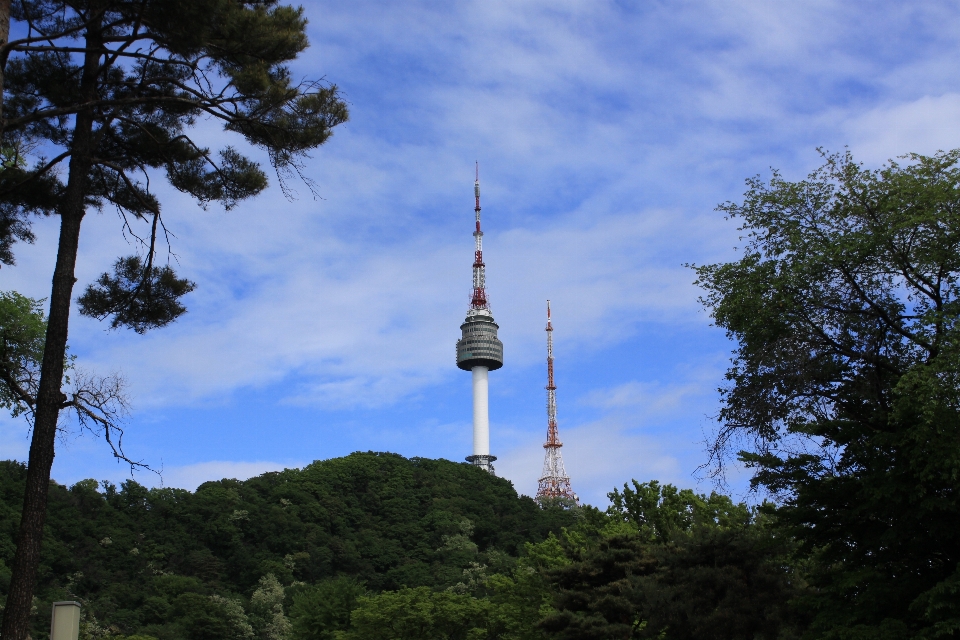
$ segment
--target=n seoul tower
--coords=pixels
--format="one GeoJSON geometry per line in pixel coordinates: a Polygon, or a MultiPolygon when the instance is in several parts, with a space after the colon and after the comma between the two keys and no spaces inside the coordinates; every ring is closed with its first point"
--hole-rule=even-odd
{"type": "Polygon", "coordinates": [[[497,335],[498,329],[488,305],[485,288],[485,266],[482,256],[482,240],[479,171],[478,166],[474,188],[475,194],[475,259],[473,265],[473,288],[470,306],[466,318],[461,326],[462,336],[457,343],[457,365],[460,369],[472,371],[473,411],[473,454],[466,457],[467,461],[493,474],[494,470],[492,463],[497,457],[490,455],[489,433],[488,386],[488,372],[503,367],[503,346],[497,335]]]}

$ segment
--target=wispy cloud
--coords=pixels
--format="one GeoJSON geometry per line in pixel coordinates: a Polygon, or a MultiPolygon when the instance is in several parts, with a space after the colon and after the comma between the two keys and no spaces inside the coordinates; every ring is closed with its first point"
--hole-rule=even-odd
{"type": "MultiPolygon", "coordinates": [[[[685,470],[680,458],[656,438],[640,432],[620,418],[607,417],[593,422],[563,429],[561,435],[564,446],[561,451],[572,486],[584,503],[602,507],[608,504],[607,493],[633,478],[643,481],[657,478],[683,486],[691,486],[695,481],[685,470]]],[[[520,493],[533,496],[537,489],[537,477],[531,471],[541,469],[544,457],[541,443],[530,437],[502,455],[496,464],[498,474],[511,479],[520,493]]]]}
{"type": "MultiPolygon", "coordinates": [[[[297,380],[283,396],[290,402],[372,406],[386,405],[451,374],[452,350],[466,301],[469,270],[469,234],[456,240],[439,237],[379,248],[374,256],[366,255],[369,245],[340,243],[320,256],[307,241],[271,261],[260,260],[254,247],[248,257],[260,264],[255,285],[240,292],[213,281],[200,310],[170,330],[143,337],[120,335],[92,357],[102,366],[115,366],[132,373],[141,407],[221,395],[245,386],[262,387],[295,375],[297,380]]],[[[680,236],[688,218],[662,211],[616,216],[591,215],[598,206],[586,205],[542,229],[522,227],[488,232],[488,279],[495,312],[514,366],[541,360],[543,300],[554,297],[572,348],[593,348],[623,340],[643,321],[697,321],[692,275],[677,262],[662,264],[663,238],[680,236]]],[[[702,247],[714,242],[716,225],[705,219],[681,241],[702,247]]]]}
{"type": "Polygon", "coordinates": [[[627,408],[644,411],[650,413],[661,413],[675,409],[685,400],[691,396],[702,395],[704,390],[702,385],[690,384],[665,388],[659,382],[641,382],[631,381],[610,389],[598,390],[589,393],[583,400],[584,404],[605,409],[623,409],[627,408]]]}
{"type": "Polygon", "coordinates": [[[924,96],[915,100],[882,105],[852,117],[846,125],[851,137],[851,146],[856,158],[874,165],[910,152],[928,154],[960,147],[960,93],[949,93],[937,96],[924,96]]]}

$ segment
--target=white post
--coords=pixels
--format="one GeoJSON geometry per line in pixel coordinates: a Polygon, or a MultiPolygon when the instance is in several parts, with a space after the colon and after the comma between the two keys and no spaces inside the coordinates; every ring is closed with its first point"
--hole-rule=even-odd
{"type": "Polygon", "coordinates": [[[61,601],[53,603],[51,625],[50,640],[78,640],[79,636],[80,610],[80,603],[73,601],[61,601]]]}
{"type": "Polygon", "coordinates": [[[475,366],[471,368],[472,374],[473,402],[473,454],[488,456],[490,451],[489,436],[488,391],[488,366],[475,366]]]}

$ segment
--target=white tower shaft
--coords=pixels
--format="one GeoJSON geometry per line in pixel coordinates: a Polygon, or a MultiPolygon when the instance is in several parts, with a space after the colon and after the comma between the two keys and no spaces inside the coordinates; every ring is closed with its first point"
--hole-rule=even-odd
{"type": "MultiPolygon", "coordinates": [[[[489,438],[488,367],[484,366],[473,366],[472,370],[473,406],[473,456],[479,456],[488,457],[490,452],[489,438]]],[[[485,467],[488,465],[480,465],[485,467]]]]}

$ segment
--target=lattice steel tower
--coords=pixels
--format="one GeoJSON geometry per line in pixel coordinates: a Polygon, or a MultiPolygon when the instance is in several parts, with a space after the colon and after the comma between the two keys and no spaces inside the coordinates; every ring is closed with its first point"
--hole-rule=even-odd
{"type": "Polygon", "coordinates": [[[578,497],[573,491],[564,467],[561,453],[562,443],[559,439],[556,415],[556,388],[554,380],[553,340],[552,342],[553,329],[551,320],[550,301],[547,300],[547,323],[546,327],[547,337],[547,414],[548,422],[547,441],[543,446],[545,450],[545,459],[536,496],[536,500],[542,505],[549,503],[559,503],[564,506],[574,506],[578,504],[578,497]]]}
{"type": "Polygon", "coordinates": [[[499,326],[495,323],[487,301],[485,286],[485,266],[482,256],[482,239],[479,174],[477,166],[475,189],[475,260],[473,266],[473,287],[469,310],[461,327],[462,335],[456,346],[458,368],[472,372],[473,403],[473,454],[465,459],[488,472],[494,473],[493,462],[497,457],[490,455],[489,434],[488,387],[488,372],[503,367],[503,346],[497,335],[499,326]]]}

